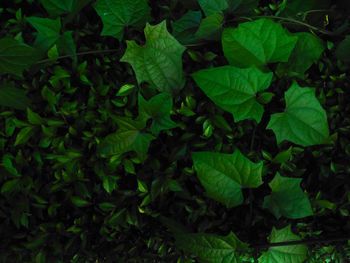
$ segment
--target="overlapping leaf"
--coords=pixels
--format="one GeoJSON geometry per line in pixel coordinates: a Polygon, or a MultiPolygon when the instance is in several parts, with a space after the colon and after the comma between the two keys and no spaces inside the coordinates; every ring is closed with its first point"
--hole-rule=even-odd
{"type": "Polygon", "coordinates": [[[26,95],[26,94],[25,90],[12,87],[0,87],[0,106],[5,106],[21,110],[27,109],[25,108],[30,105],[30,101],[26,95]]]}
{"type": "Polygon", "coordinates": [[[272,193],[264,198],[263,208],[269,209],[275,216],[278,220],[282,216],[293,219],[296,219],[305,217],[310,216],[313,214],[309,200],[306,194],[305,195],[300,187],[300,183],[302,179],[296,178],[281,177],[278,172],[268,186],[272,189],[272,193]]]}
{"type": "Polygon", "coordinates": [[[146,0],[99,0],[93,5],[96,11],[102,20],[103,24],[103,29],[101,33],[102,36],[113,36],[121,41],[123,37],[124,31],[124,26],[133,26],[140,29],[144,26],[146,22],[150,20],[150,9],[148,5],[146,0]]]}
{"type": "MultiPolygon", "coordinates": [[[[259,263],[302,263],[305,261],[307,252],[307,245],[291,245],[289,246],[276,246],[270,247],[268,251],[262,253],[258,260],[259,263]]],[[[269,238],[270,243],[275,243],[293,241],[301,241],[300,237],[294,234],[291,230],[291,226],[289,225],[284,228],[279,230],[273,228],[269,238]]]]}
{"type": "Polygon", "coordinates": [[[181,18],[174,22],[171,22],[172,29],[173,29],[172,33],[176,39],[180,42],[184,44],[190,43],[196,40],[198,38],[194,35],[196,31],[197,31],[200,24],[201,23],[202,15],[200,11],[189,11],[185,14],[181,17],[181,18]]]}
{"type": "Polygon", "coordinates": [[[257,102],[256,97],[256,93],[264,90],[268,88],[272,80],[273,74],[271,73],[263,73],[259,70],[255,68],[242,69],[231,66],[224,66],[220,67],[201,70],[192,74],[192,76],[198,85],[211,100],[217,105],[223,109],[233,114],[235,122],[246,119],[254,119],[258,122],[260,122],[264,109],[262,105],[257,102]]]}
{"type": "Polygon", "coordinates": [[[135,121],[131,119],[124,117],[115,117],[114,119],[118,124],[118,129],[116,133],[108,134],[98,146],[97,151],[101,156],[120,155],[127,152],[131,151],[135,151],[138,155],[141,161],[145,161],[147,157],[147,152],[151,141],[156,138],[150,134],[141,131],[145,126],[145,121],[135,121]]]}
{"type": "Polygon", "coordinates": [[[276,136],[278,145],[285,140],[304,146],[308,146],[326,143],[329,136],[329,132],[326,112],[324,110],[315,96],[315,89],[306,87],[301,87],[294,81],[292,85],[285,94],[286,108],[284,112],[271,115],[271,119],[267,126],[267,129],[272,129],[276,136]]]}
{"type": "Polygon", "coordinates": [[[134,41],[127,41],[127,49],[120,61],[130,63],[134,69],[138,83],[146,81],[155,86],[159,91],[163,92],[174,93],[183,88],[185,82],[182,69],[182,55],[185,49],[167,30],[165,20],[159,24],[154,26],[147,24],[145,30],[146,43],[145,47],[141,47],[134,41]]]}
{"type": "Polygon", "coordinates": [[[287,62],[290,55],[297,41],[297,37],[288,35],[284,28],[280,24],[269,19],[264,18],[255,21],[242,23],[236,28],[227,28],[223,31],[222,38],[222,45],[225,57],[226,57],[230,64],[239,67],[261,66],[267,63],[283,62],[287,62]]]}
{"type": "Polygon", "coordinates": [[[170,119],[170,112],[172,108],[172,97],[167,93],[162,93],[152,97],[148,102],[143,98],[141,94],[139,94],[138,104],[139,108],[139,115],[138,119],[145,121],[152,117],[152,123],[150,129],[153,134],[157,135],[160,131],[177,127],[177,124],[170,119]]]}
{"type": "Polygon", "coordinates": [[[192,152],[192,158],[197,175],[201,183],[206,190],[207,196],[224,204],[229,208],[240,205],[242,203],[243,199],[241,188],[246,187],[255,188],[262,184],[262,162],[254,163],[247,159],[237,148],[233,154],[229,154],[210,152],[192,152]]]}
{"type": "Polygon", "coordinates": [[[221,36],[223,19],[224,17],[222,13],[216,13],[208,16],[202,20],[199,27],[197,33],[196,31],[195,35],[198,39],[219,40],[221,36]]]}
{"type": "Polygon", "coordinates": [[[239,255],[240,252],[244,252],[247,248],[248,244],[244,243],[237,238],[231,231],[227,236],[220,236],[212,234],[201,233],[179,234],[175,234],[176,242],[177,246],[178,246],[185,251],[199,258],[201,262],[220,263],[232,263],[241,262],[239,255]]]}
{"type": "Polygon", "coordinates": [[[223,11],[228,8],[228,4],[226,0],[198,0],[198,2],[205,15],[207,17],[213,14],[219,13],[222,11],[223,11]]]}

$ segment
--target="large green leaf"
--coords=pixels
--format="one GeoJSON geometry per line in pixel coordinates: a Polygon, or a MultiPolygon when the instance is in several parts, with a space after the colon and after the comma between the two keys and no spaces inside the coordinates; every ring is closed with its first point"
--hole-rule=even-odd
{"type": "Polygon", "coordinates": [[[14,39],[8,38],[0,39],[0,73],[9,73],[14,74],[18,76],[22,76],[23,70],[28,69],[30,66],[32,64],[40,58],[40,55],[37,50],[29,46],[14,39]]]}
{"type": "Polygon", "coordinates": [[[25,90],[12,87],[0,87],[0,106],[5,106],[21,110],[23,110],[30,105],[30,100],[27,98],[25,90]]]}
{"type": "Polygon", "coordinates": [[[74,14],[80,11],[80,9],[87,5],[91,0],[40,0],[42,4],[48,13],[53,17],[68,13],[74,14]]]}
{"type": "Polygon", "coordinates": [[[223,11],[228,8],[228,4],[226,0],[198,0],[198,2],[205,15],[207,17],[213,14],[219,13],[222,11],[223,11]]]}
{"type": "Polygon", "coordinates": [[[245,252],[249,244],[244,243],[237,238],[231,231],[227,236],[220,236],[212,234],[201,233],[179,234],[175,234],[176,241],[176,245],[180,248],[189,253],[196,256],[201,262],[220,263],[232,263],[241,262],[240,258],[239,256],[240,252],[245,252]]]}
{"type": "Polygon", "coordinates": [[[288,35],[284,28],[280,24],[269,19],[263,18],[255,21],[242,23],[236,28],[225,28],[222,35],[222,43],[224,54],[231,65],[242,67],[261,66],[267,63],[283,62],[287,62],[290,55],[297,41],[297,37],[288,35]]]}
{"type": "Polygon", "coordinates": [[[180,90],[184,85],[185,82],[182,69],[182,55],[185,49],[167,30],[165,20],[159,24],[154,26],[147,24],[145,30],[146,43],[145,47],[141,47],[134,41],[127,41],[127,49],[120,61],[130,63],[134,69],[138,83],[146,81],[154,85],[159,91],[164,92],[173,93],[180,90]]]}
{"type": "Polygon", "coordinates": [[[150,20],[150,9],[147,3],[147,0],[97,0],[94,6],[96,11],[102,20],[103,24],[103,29],[101,33],[102,36],[112,36],[116,37],[120,42],[123,38],[124,28],[126,26],[134,26],[139,29],[140,29],[144,26],[146,22],[150,20]]]}
{"type": "Polygon", "coordinates": [[[326,112],[324,110],[315,96],[315,88],[301,87],[294,81],[292,85],[285,94],[286,108],[283,113],[272,114],[270,121],[267,126],[267,129],[272,129],[276,136],[278,145],[285,140],[304,146],[308,146],[326,143],[329,136],[329,132],[326,112]]]}
{"type": "Polygon", "coordinates": [[[110,134],[104,138],[102,142],[97,146],[97,151],[101,156],[118,155],[131,151],[135,151],[138,155],[141,161],[145,161],[147,157],[147,152],[151,141],[155,139],[155,137],[149,134],[145,133],[141,131],[145,126],[145,121],[135,121],[131,119],[124,117],[114,117],[114,119],[117,123],[119,127],[116,133],[110,134]]]}
{"type": "Polygon", "coordinates": [[[206,190],[207,196],[224,204],[229,208],[240,205],[243,201],[243,197],[241,188],[247,187],[252,188],[256,188],[262,184],[262,162],[254,163],[247,159],[237,148],[233,154],[229,154],[210,152],[192,152],[192,158],[197,175],[201,183],[206,190]]]}
{"type": "Polygon", "coordinates": [[[308,197],[304,193],[300,187],[300,183],[302,179],[298,178],[293,178],[283,177],[278,173],[276,173],[275,177],[269,184],[270,188],[272,189],[272,193],[264,198],[263,208],[269,209],[275,216],[278,220],[282,216],[293,219],[301,218],[313,215],[312,209],[308,197]]]}
{"type": "MultiPolygon", "coordinates": [[[[307,252],[307,245],[291,245],[289,246],[276,246],[270,247],[268,251],[262,253],[258,260],[259,263],[301,263],[305,261],[307,252]]],[[[294,234],[291,230],[291,226],[289,225],[282,229],[278,230],[277,231],[274,227],[269,237],[270,244],[271,243],[285,242],[292,241],[301,241],[300,237],[294,234]]]]}
{"type": "Polygon", "coordinates": [[[145,121],[152,117],[152,123],[150,129],[153,134],[157,135],[161,130],[165,130],[174,128],[178,126],[177,124],[170,119],[170,112],[172,108],[172,97],[167,93],[162,93],[152,97],[148,102],[143,98],[141,94],[139,94],[138,103],[139,119],[145,121]]]}
{"type": "Polygon", "coordinates": [[[33,45],[39,48],[41,50],[45,52],[59,39],[60,35],[61,23],[60,18],[54,19],[56,20],[46,18],[34,17],[28,17],[27,20],[38,32],[38,34],[33,45]]]}
{"type": "Polygon", "coordinates": [[[171,21],[171,25],[173,30],[172,33],[175,38],[180,42],[184,44],[188,44],[198,39],[194,35],[196,31],[197,31],[200,24],[201,23],[202,15],[200,11],[192,11],[190,10],[179,19],[174,22],[171,21]]]}
{"type": "Polygon", "coordinates": [[[272,80],[273,74],[271,73],[263,73],[259,70],[255,68],[242,69],[231,66],[224,66],[220,67],[201,70],[192,74],[192,76],[197,84],[214,103],[223,109],[233,114],[235,122],[246,119],[255,119],[259,124],[264,110],[262,105],[257,102],[256,97],[256,93],[264,90],[268,88],[272,80]]]}
{"type": "Polygon", "coordinates": [[[302,74],[307,70],[308,70],[313,63],[318,60],[324,50],[324,46],[322,40],[315,36],[309,33],[302,32],[293,34],[298,37],[297,43],[292,53],[289,58],[288,62],[279,64],[276,71],[279,76],[285,75],[289,75],[291,76],[295,75],[302,74]]]}

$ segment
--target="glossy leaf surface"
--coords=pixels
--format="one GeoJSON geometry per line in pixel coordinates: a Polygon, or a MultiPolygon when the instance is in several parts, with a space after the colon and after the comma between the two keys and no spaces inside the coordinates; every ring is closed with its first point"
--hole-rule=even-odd
{"type": "Polygon", "coordinates": [[[306,87],[301,87],[294,81],[292,85],[285,94],[286,108],[283,113],[272,114],[270,121],[267,126],[267,129],[272,129],[276,136],[278,145],[285,140],[304,146],[308,146],[326,143],[329,136],[329,132],[326,112],[321,106],[315,95],[315,89],[306,87]]]}
{"type": "Polygon", "coordinates": [[[244,156],[238,149],[233,154],[229,154],[210,152],[192,152],[192,158],[197,175],[206,192],[207,196],[224,204],[229,208],[240,205],[243,201],[243,197],[241,189],[245,187],[252,188],[256,188],[262,184],[262,162],[254,163],[244,156]]]}
{"type": "Polygon", "coordinates": [[[145,30],[146,43],[145,47],[141,47],[134,41],[127,41],[127,49],[120,61],[130,63],[134,69],[138,83],[146,81],[155,86],[159,91],[164,92],[173,93],[180,90],[184,85],[185,81],[183,76],[182,67],[182,54],[185,49],[167,30],[165,20],[159,24],[154,26],[147,24],[145,30]]]}
{"type": "Polygon", "coordinates": [[[214,103],[223,109],[233,114],[235,122],[236,122],[246,119],[255,119],[259,124],[264,110],[262,105],[257,102],[255,94],[268,88],[272,80],[273,73],[263,73],[259,70],[255,68],[242,69],[231,66],[223,66],[221,67],[213,68],[201,70],[192,74],[193,77],[197,84],[214,103]]]}

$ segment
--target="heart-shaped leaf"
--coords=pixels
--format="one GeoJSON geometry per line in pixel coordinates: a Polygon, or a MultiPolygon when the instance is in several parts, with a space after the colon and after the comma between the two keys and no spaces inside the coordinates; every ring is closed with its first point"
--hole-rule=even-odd
{"type": "Polygon", "coordinates": [[[192,74],[192,76],[198,85],[211,100],[217,105],[223,109],[233,114],[234,120],[236,122],[246,119],[254,119],[259,123],[261,119],[264,109],[262,105],[257,102],[256,97],[256,93],[264,90],[268,88],[272,80],[273,74],[271,73],[263,73],[259,70],[255,68],[242,69],[231,66],[224,66],[201,70],[192,74]]]}

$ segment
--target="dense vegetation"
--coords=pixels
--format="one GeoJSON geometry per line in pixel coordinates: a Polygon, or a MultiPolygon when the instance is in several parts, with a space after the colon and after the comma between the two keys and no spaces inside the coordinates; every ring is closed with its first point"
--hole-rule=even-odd
{"type": "Polygon", "coordinates": [[[350,95],[349,74],[350,52],[350,3],[346,0],[156,0],[15,0],[2,2],[0,10],[0,262],[204,262],[209,263],[257,262],[261,263],[350,262],[350,95]]]}

